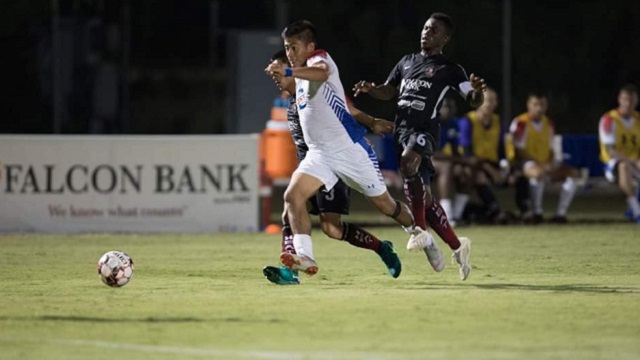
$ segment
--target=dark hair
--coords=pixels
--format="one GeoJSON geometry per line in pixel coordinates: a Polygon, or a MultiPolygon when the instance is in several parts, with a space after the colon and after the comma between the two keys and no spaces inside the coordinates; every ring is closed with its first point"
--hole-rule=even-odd
{"type": "Polygon", "coordinates": [[[283,49],[281,50],[280,50],[273,55],[270,60],[271,62],[276,61],[281,61],[288,64],[288,59],[286,55],[286,51],[283,49]]]}
{"type": "Polygon", "coordinates": [[[626,92],[630,94],[634,94],[632,93],[638,94],[638,88],[633,84],[627,84],[622,87],[621,88],[619,92],[626,92]]]}
{"type": "Polygon", "coordinates": [[[298,37],[302,41],[305,43],[310,43],[312,42],[317,44],[317,38],[315,26],[311,22],[307,20],[301,20],[292,23],[283,30],[281,34],[282,38],[285,39],[294,37],[298,37]]]}
{"type": "Polygon", "coordinates": [[[441,22],[445,25],[446,31],[448,36],[452,36],[455,32],[455,25],[452,19],[449,15],[439,12],[435,12],[430,15],[430,18],[432,18],[441,22]]]}

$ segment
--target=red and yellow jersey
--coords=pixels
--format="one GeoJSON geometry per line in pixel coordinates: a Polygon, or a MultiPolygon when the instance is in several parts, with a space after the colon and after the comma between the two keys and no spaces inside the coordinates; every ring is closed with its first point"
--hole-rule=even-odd
{"type": "Polygon", "coordinates": [[[481,159],[497,163],[500,158],[501,126],[500,117],[496,114],[492,114],[488,127],[482,123],[482,119],[478,116],[477,112],[473,111],[467,114],[466,117],[470,123],[469,131],[470,129],[469,139],[473,155],[481,159]]]}
{"type": "Polygon", "coordinates": [[[640,159],[640,113],[634,112],[629,118],[623,118],[616,109],[608,112],[601,117],[599,125],[600,159],[605,163],[613,159],[607,150],[607,146],[614,146],[615,150],[623,156],[634,161],[640,159]]]}
{"type": "Polygon", "coordinates": [[[528,113],[524,113],[515,118],[511,125],[510,130],[513,146],[517,149],[524,151],[527,156],[540,164],[549,164],[552,160],[552,143],[554,135],[554,129],[553,124],[547,116],[543,116],[540,120],[535,121],[529,117],[528,113]]]}

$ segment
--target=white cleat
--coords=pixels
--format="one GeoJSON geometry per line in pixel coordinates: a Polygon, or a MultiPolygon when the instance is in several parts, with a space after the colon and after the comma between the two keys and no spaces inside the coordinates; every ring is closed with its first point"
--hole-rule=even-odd
{"type": "Polygon", "coordinates": [[[445,266],[444,256],[430,232],[425,231],[418,227],[417,227],[411,231],[412,234],[407,244],[407,249],[410,251],[424,251],[431,265],[436,272],[441,272],[445,266]]]}
{"type": "Polygon", "coordinates": [[[461,245],[452,255],[452,263],[457,263],[459,266],[459,273],[461,280],[466,280],[471,272],[471,265],[469,260],[471,248],[471,240],[466,237],[461,237],[459,238],[461,245]]]}
{"type": "Polygon", "coordinates": [[[423,248],[424,251],[431,265],[436,272],[440,272],[444,270],[445,266],[444,255],[431,235],[429,235],[432,239],[431,244],[423,248]]]}
{"type": "Polygon", "coordinates": [[[307,256],[294,254],[283,252],[280,256],[280,260],[282,264],[286,267],[291,270],[298,270],[302,271],[311,276],[315,275],[318,271],[318,267],[315,261],[311,258],[307,256]]]}
{"type": "Polygon", "coordinates": [[[411,234],[411,235],[407,244],[407,249],[410,251],[420,251],[426,247],[428,239],[431,235],[426,231],[422,230],[419,226],[412,229],[404,229],[411,234]]]}

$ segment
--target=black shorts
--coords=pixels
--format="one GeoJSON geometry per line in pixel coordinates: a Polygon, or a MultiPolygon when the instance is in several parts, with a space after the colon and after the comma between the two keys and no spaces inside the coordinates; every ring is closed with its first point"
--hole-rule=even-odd
{"type": "Polygon", "coordinates": [[[423,178],[425,184],[430,184],[435,174],[435,170],[431,159],[435,151],[438,147],[439,131],[439,127],[437,132],[429,130],[400,129],[394,133],[394,137],[398,162],[399,164],[401,161],[401,156],[405,149],[410,149],[422,156],[422,159],[419,172],[423,178]]]}
{"type": "Polygon", "coordinates": [[[348,215],[350,206],[350,188],[340,179],[331,190],[327,191],[323,185],[314,196],[310,198],[311,206],[309,213],[313,215],[317,215],[321,213],[336,213],[344,215],[348,215]]]}

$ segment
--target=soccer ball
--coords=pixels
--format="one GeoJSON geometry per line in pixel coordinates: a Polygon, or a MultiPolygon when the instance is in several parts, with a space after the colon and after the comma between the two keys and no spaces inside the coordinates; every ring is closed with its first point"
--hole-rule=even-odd
{"type": "Polygon", "coordinates": [[[133,275],[134,265],[133,261],[127,253],[119,251],[109,251],[100,258],[98,262],[97,268],[99,276],[105,284],[111,287],[120,287],[125,285],[129,282],[133,275]]]}

